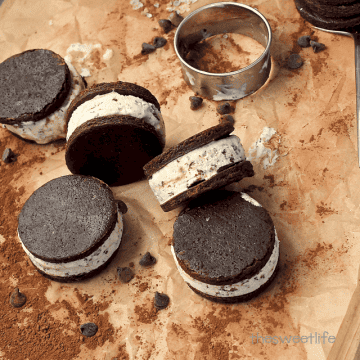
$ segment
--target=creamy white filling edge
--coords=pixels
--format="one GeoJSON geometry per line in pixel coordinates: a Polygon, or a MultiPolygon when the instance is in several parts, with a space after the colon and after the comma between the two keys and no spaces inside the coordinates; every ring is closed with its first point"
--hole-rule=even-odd
{"type": "Polygon", "coordinates": [[[66,125],[65,116],[67,109],[71,102],[85,87],[83,80],[71,63],[65,60],[70,71],[71,81],[71,87],[69,93],[61,107],[43,119],[36,121],[26,121],[17,126],[13,125],[3,124],[3,127],[25,139],[32,140],[39,144],[45,144],[55,140],[65,138],[66,136],[66,125]]]}
{"type": "Polygon", "coordinates": [[[98,268],[106,262],[113,254],[119,246],[121,241],[123,230],[123,226],[122,213],[118,212],[117,222],[113,231],[105,242],[92,254],[82,259],[66,263],[52,263],[44,261],[36,257],[28,251],[22,242],[18,233],[22,247],[35,266],[45,273],[52,276],[67,277],[87,273],[98,268]]]}
{"type": "Polygon", "coordinates": [[[245,152],[242,146],[239,138],[235,135],[227,136],[229,137],[214,141],[190,152],[174,160],[156,172],[149,180],[149,185],[160,204],[163,204],[179,194],[188,190],[191,185],[196,182],[202,180],[207,180],[217,174],[218,169],[224,166],[239,162],[246,159],[245,152]]]}
{"type": "Polygon", "coordinates": [[[182,269],[177,260],[173,246],[170,247],[178,270],[183,280],[197,290],[208,295],[218,297],[233,297],[245,295],[254,292],[267,282],[271,277],[275,270],[279,257],[279,242],[275,229],[275,242],[273,251],[268,261],[258,274],[249,279],[244,280],[230,285],[220,285],[222,286],[206,284],[191,277],[182,269]]]}
{"type": "Polygon", "coordinates": [[[161,114],[155,106],[137,97],[129,95],[125,96],[113,91],[102,95],[98,95],[78,106],[72,114],[68,124],[68,129],[66,139],[68,140],[76,128],[88,121],[98,117],[113,115],[127,115],[142,119],[147,123],[153,126],[160,136],[162,140],[162,146],[165,146],[165,128],[163,119],[161,114]]]}

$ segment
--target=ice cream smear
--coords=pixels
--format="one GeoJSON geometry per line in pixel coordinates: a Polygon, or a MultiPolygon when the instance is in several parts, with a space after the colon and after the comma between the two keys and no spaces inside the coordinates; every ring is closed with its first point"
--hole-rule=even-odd
{"type": "Polygon", "coordinates": [[[213,141],[178,158],[172,161],[152,175],[149,180],[149,184],[160,204],[162,204],[200,182],[207,180],[216,175],[222,167],[231,165],[239,162],[245,159],[245,152],[239,138],[234,134],[222,139],[213,141]]]}
{"type": "Polygon", "coordinates": [[[115,91],[113,91],[105,94],[98,95],[78,106],[73,112],[69,120],[66,139],[69,140],[73,132],[80,126],[90,120],[100,117],[112,115],[126,115],[141,119],[147,123],[153,126],[160,136],[164,147],[165,141],[165,131],[164,122],[160,112],[153,104],[147,102],[140,98],[130,95],[121,95],[115,91]]]}
{"type": "Polygon", "coordinates": [[[65,61],[70,71],[71,79],[71,87],[67,96],[60,108],[44,118],[37,121],[25,121],[18,125],[13,125],[3,124],[3,127],[25,139],[34,141],[39,144],[45,144],[55,140],[61,139],[66,137],[66,127],[65,114],[72,100],[85,88],[85,84],[82,78],[71,63],[65,59],[65,61]]]}

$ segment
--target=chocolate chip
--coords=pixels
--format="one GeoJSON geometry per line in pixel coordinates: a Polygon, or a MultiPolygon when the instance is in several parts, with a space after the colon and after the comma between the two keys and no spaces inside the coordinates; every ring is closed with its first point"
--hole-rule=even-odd
{"type": "Polygon", "coordinates": [[[170,14],[169,18],[168,18],[171,23],[175,26],[177,26],[181,23],[184,18],[175,11],[175,12],[170,14]]]}
{"type": "Polygon", "coordinates": [[[291,69],[295,69],[300,68],[303,64],[303,62],[300,56],[301,55],[295,54],[291,54],[288,60],[288,67],[291,69]]]}
{"type": "Polygon", "coordinates": [[[159,37],[155,37],[154,41],[153,42],[153,46],[154,44],[155,48],[160,48],[166,45],[167,41],[165,38],[159,37]]]}
{"type": "Polygon", "coordinates": [[[121,282],[126,283],[130,282],[134,277],[134,274],[132,270],[128,267],[122,267],[124,268],[118,267],[117,270],[118,275],[121,282]]]}
{"type": "Polygon", "coordinates": [[[142,45],[142,49],[141,54],[144,55],[149,54],[155,51],[156,50],[155,46],[152,45],[147,43],[143,43],[142,45]]]}
{"type": "Polygon", "coordinates": [[[16,161],[16,156],[10,148],[6,148],[3,153],[2,158],[2,160],[6,163],[10,163],[16,161]]]}
{"type": "Polygon", "coordinates": [[[311,47],[310,46],[310,36],[306,35],[308,36],[301,36],[297,41],[298,45],[303,48],[311,47]]]}
{"type": "Polygon", "coordinates": [[[217,107],[217,112],[222,115],[231,113],[235,109],[227,102],[220,104],[217,107]]]}
{"type": "Polygon", "coordinates": [[[173,27],[173,26],[170,20],[164,19],[160,19],[158,22],[160,26],[161,26],[165,33],[167,33],[171,31],[173,27]]]}
{"type": "Polygon", "coordinates": [[[118,208],[119,211],[123,214],[127,213],[128,209],[126,204],[122,201],[120,200],[116,200],[118,208]]]}
{"type": "Polygon", "coordinates": [[[314,53],[317,53],[325,49],[325,44],[316,42],[317,41],[310,41],[310,44],[313,49],[314,53]]]}
{"type": "Polygon", "coordinates": [[[232,124],[236,123],[235,122],[234,118],[233,117],[233,116],[226,114],[228,115],[225,115],[221,117],[221,121],[227,121],[231,123],[232,124]]]}
{"type": "Polygon", "coordinates": [[[167,295],[162,293],[156,292],[155,294],[154,303],[155,307],[159,310],[164,309],[168,306],[170,298],[169,300],[169,297],[167,295]]]}
{"type": "Polygon", "coordinates": [[[15,288],[14,292],[11,294],[10,298],[10,302],[13,307],[18,308],[23,306],[26,302],[26,298],[25,294],[21,293],[18,288],[15,288]]]}
{"type": "Polygon", "coordinates": [[[200,108],[202,104],[203,100],[202,98],[195,96],[190,96],[189,99],[191,102],[190,106],[191,110],[196,110],[200,108]]]}
{"type": "Polygon", "coordinates": [[[91,337],[95,335],[96,334],[98,330],[98,326],[96,324],[92,323],[88,323],[81,325],[80,328],[82,334],[87,337],[91,337]]]}
{"type": "Polygon", "coordinates": [[[148,251],[141,259],[139,262],[140,265],[145,267],[150,266],[156,263],[156,258],[154,258],[148,251]]]}

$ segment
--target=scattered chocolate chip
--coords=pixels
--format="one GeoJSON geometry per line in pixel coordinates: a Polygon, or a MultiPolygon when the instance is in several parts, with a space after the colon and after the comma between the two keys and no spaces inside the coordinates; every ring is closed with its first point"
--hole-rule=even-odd
{"type": "Polygon", "coordinates": [[[176,12],[171,13],[168,19],[169,19],[169,20],[173,25],[177,27],[182,21],[184,18],[175,11],[176,12]]]}
{"type": "Polygon", "coordinates": [[[15,288],[14,292],[11,294],[10,298],[10,302],[13,307],[18,308],[23,306],[26,302],[26,298],[25,294],[21,293],[18,288],[15,288]]]}
{"type": "Polygon", "coordinates": [[[234,108],[227,102],[220,104],[217,107],[217,112],[222,115],[228,114],[234,111],[234,108]]]}
{"type": "Polygon", "coordinates": [[[298,45],[303,48],[311,47],[310,46],[310,40],[311,42],[310,36],[306,35],[307,36],[301,36],[297,41],[298,45]]]}
{"type": "Polygon", "coordinates": [[[150,266],[156,263],[156,258],[154,258],[148,251],[141,259],[139,263],[142,266],[146,266],[144,267],[150,266]]]}
{"type": "Polygon", "coordinates": [[[203,100],[202,98],[195,96],[190,96],[189,99],[191,102],[190,106],[191,110],[196,110],[200,108],[202,104],[203,100]]]}
{"type": "Polygon", "coordinates": [[[98,326],[96,324],[92,323],[88,323],[81,325],[80,328],[82,334],[87,337],[91,337],[95,335],[96,334],[98,330],[98,326]]]}
{"type": "Polygon", "coordinates": [[[122,267],[124,268],[118,267],[117,270],[118,275],[120,280],[124,283],[128,283],[129,282],[134,278],[134,274],[132,270],[128,267],[122,267]]]}
{"type": "Polygon", "coordinates": [[[155,46],[152,45],[147,43],[143,43],[142,45],[142,49],[141,53],[142,55],[146,55],[151,53],[155,51],[156,50],[155,46]]]}
{"type": "Polygon", "coordinates": [[[160,48],[166,45],[167,41],[165,38],[161,37],[155,37],[154,41],[153,42],[153,46],[154,44],[155,48],[160,48]]]}
{"type": "Polygon", "coordinates": [[[227,114],[223,116],[222,116],[220,120],[223,121],[227,121],[231,123],[232,124],[236,123],[235,122],[234,118],[233,117],[233,116],[227,114]]]}
{"type": "Polygon", "coordinates": [[[173,27],[173,26],[170,20],[164,19],[160,19],[158,22],[160,26],[161,26],[165,33],[167,33],[171,31],[173,27]]]}
{"type": "Polygon", "coordinates": [[[10,148],[6,148],[3,153],[2,158],[2,160],[6,163],[10,163],[16,161],[16,156],[10,148]]]}
{"type": "Polygon", "coordinates": [[[317,41],[310,41],[310,44],[313,49],[314,53],[317,53],[325,49],[325,44],[316,42],[317,41]]]}
{"type": "Polygon", "coordinates": [[[128,209],[126,204],[122,201],[120,200],[116,200],[118,208],[119,211],[123,214],[127,213],[128,209]]]}
{"type": "Polygon", "coordinates": [[[164,309],[168,306],[170,298],[169,300],[169,297],[167,295],[162,293],[156,292],[155,294],[154,303],[155,307],[159,310],[164,309]]]}
{"type": "Polygon", "coordinates": [[[300,68],[303,64],[303,62],[300,56],[301,55],[295,54],[291,54],[288,60],[288,67],[291,69],[295,69],[300,68]]]}

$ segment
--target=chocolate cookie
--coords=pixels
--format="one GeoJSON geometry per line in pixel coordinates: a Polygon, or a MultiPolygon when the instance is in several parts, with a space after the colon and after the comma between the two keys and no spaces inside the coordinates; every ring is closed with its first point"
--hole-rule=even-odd
{"type": "Polygon", "coordinates": [[[153,158],[161,153],[165,145],[165,127],[160,111],[160,107],[156,99],[147,89],[134,84],[122,82],[97,84],[79,94],[71,104],[66,115],[67,125],[67,143],[65,155],[66,164],[73,174],[78,174],[95,176],[110,185],[123,185],[139,180],[144,177],[143,166],[153,158]]]}
{"type": "Polygon", "coordinates": [[[166,212],[174,209],[189,200],[197,197],[204,192],[224,186],[231,183],[254,175],[252,164],[246,160],[245,153],[238,137],[234,135],[230,135],[234,128],[230,122],[225,121],[220,124],[195,135],[169,149],[149,162],[144,167],[151,188],[158,200],[162,209],[166,212]]]}
{"type": "Polygon", "coordinates": [[[277,270],[279,254],[279,244],[273,222],[267,211],[257,202],[245,193],[217,190],[205,194],[189,203],[188,207],[180,213],[174,224],[173,243],[171,249],[175,262],[180,274],[192,290],[204,297],[214,301],[229,303],[249,300],[265,289],[273,279],[277,270]]]}
{"type": "Polygon", "coordinates": [[[315,1],[311,0],[295,0],[296,7],[300,14],[305,20],[318,27],[335,30],[355,27],[360,24],[360,2],[352,2],[336,1],[326,2],[322,0],[315,1]]]}
{"type": "Polygon", "coordinates": [[[48,278],[63,282],[78,281],[92,276],[104,269],[115,255],[120,245],[123,229],[122,213],[119,208],[110,188],[104,183],[96,178],[78,175],[67,175],[50,181],[35,191],[25,203],[18,217],[18,235],[24,250],[38,271],[48,278]]]}
{"type": "Polygon", "coordinates": [[[22,52],[9,58],[0,64],[0,123],[10,131],[25,139],[34,141],[40,144],[44,144],[61,138],[65,138],[66,132],[65,113],[71,101],[85,86],[81,77],[70,63],[66,63],[62,57],[50,50],[40,49],[35,49],[22,52]]]}

